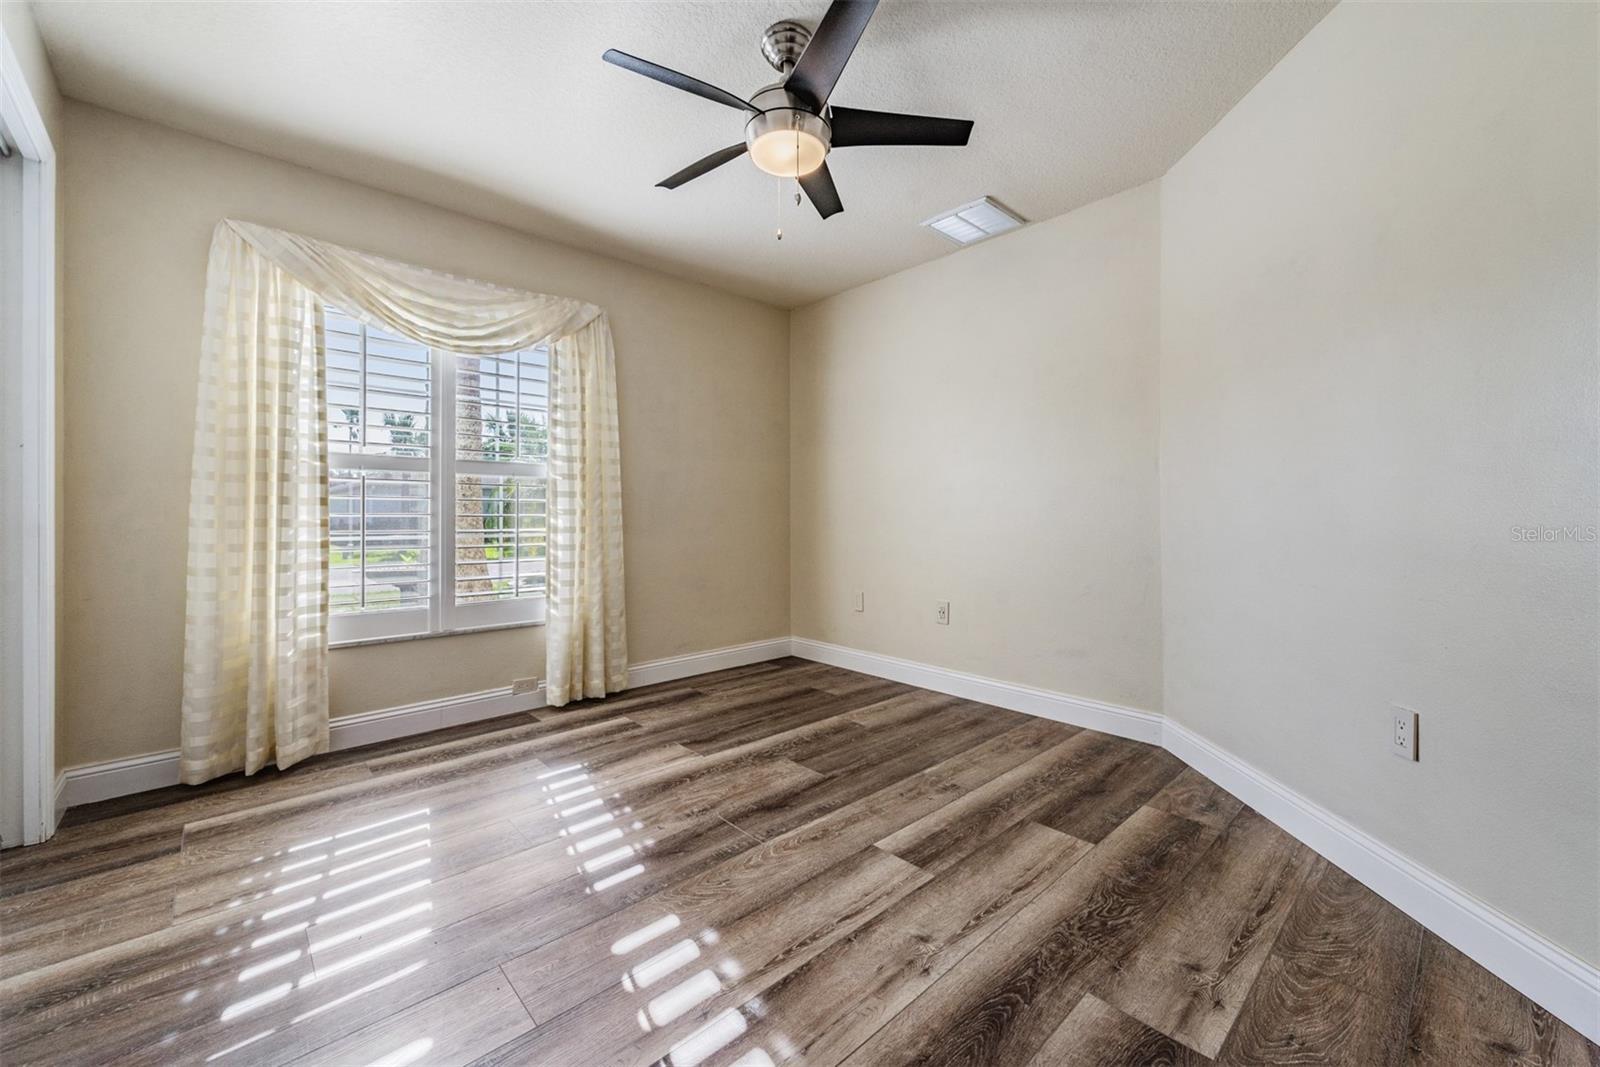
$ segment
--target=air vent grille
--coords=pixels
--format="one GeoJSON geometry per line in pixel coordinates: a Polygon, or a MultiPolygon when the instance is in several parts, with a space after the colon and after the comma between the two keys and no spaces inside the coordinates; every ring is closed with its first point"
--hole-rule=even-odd
{"type": "Polygon", "coordinates": [[[934,216],[921,223],[958,245],[967,245],[1022,226],[1025,221],[988,196],[934,216]]]}

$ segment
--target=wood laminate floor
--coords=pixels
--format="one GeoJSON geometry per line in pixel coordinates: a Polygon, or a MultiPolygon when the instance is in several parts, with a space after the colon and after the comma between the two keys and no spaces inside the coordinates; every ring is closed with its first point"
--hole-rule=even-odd
{"type": "Polygon", "coordinates": [[[315,759],[290,772],[148,793],[71,811],[55,841],[0,857],[0,1058],[4,1063],[693,1065],[1100,1064],[1600,1064],[1600,1050],[1161,749],[799,660],[782,660],[315,759]]]}

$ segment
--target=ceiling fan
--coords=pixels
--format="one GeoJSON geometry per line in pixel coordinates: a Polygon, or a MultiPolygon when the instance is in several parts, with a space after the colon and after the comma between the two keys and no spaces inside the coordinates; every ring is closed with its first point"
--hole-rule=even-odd
{"type": "Polygon", "coordinates": [[[700,80],[615,49],[605,51],[603,60],[673,87],[748,113],[743,141],[712,153],[658,183],[659,187],[674,189],[748,152],[758,169],[780,177],[794,177],[824,220],[844,209],[825,160],[830,149],[866,145],[967,145],[973,121],[864,110],[830,105],[829,97],[877,5],[877,0],[834,0],[814,33],[792,19],[774,23],[763,32],[762,55],[784,78],[755,92],[748,100],[700,80]]]}

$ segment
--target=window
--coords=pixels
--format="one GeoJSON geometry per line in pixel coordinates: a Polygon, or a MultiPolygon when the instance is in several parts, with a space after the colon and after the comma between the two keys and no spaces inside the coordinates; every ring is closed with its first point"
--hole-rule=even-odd
{"type": "Polygon", "coordinates": [[[490,356],[471,356],[442,352],[359,322],[331,306],[325,310],[330,467],[331,637],[334,644],[543,622],[546,584],[546,490],[548,446],[548,350],[543,347],[490,356]]]}

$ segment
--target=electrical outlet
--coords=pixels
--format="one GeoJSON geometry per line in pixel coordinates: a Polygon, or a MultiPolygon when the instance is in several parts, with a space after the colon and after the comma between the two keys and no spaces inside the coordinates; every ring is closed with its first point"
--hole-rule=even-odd
{"type": "Polygon", "coordinates": [[[864,611],[864,593],[861,591],[854,592],[852,605],[855,612],[859,613],[864,611]]]}
{"type": "Polygon", "coordinates": [[[948,601],[936,601],[935,623],[939,625],[949,625],[950,619],[950,605],[948,601]]]}
{"type": "Polygon", "coordinates": [[[534,692],[540,688],[541,680],[536,677],[514,679],[512,686],[512,691],[513,695],[519,695],[534,692]]]}
{"type": "Polygon", "coordinates": [[[1397,757],[1413,762],[1419,761],[1419,731],[1420,717],[1418,712],[1397,705],[1392,706],[1391,751],[1397,757]]]}

